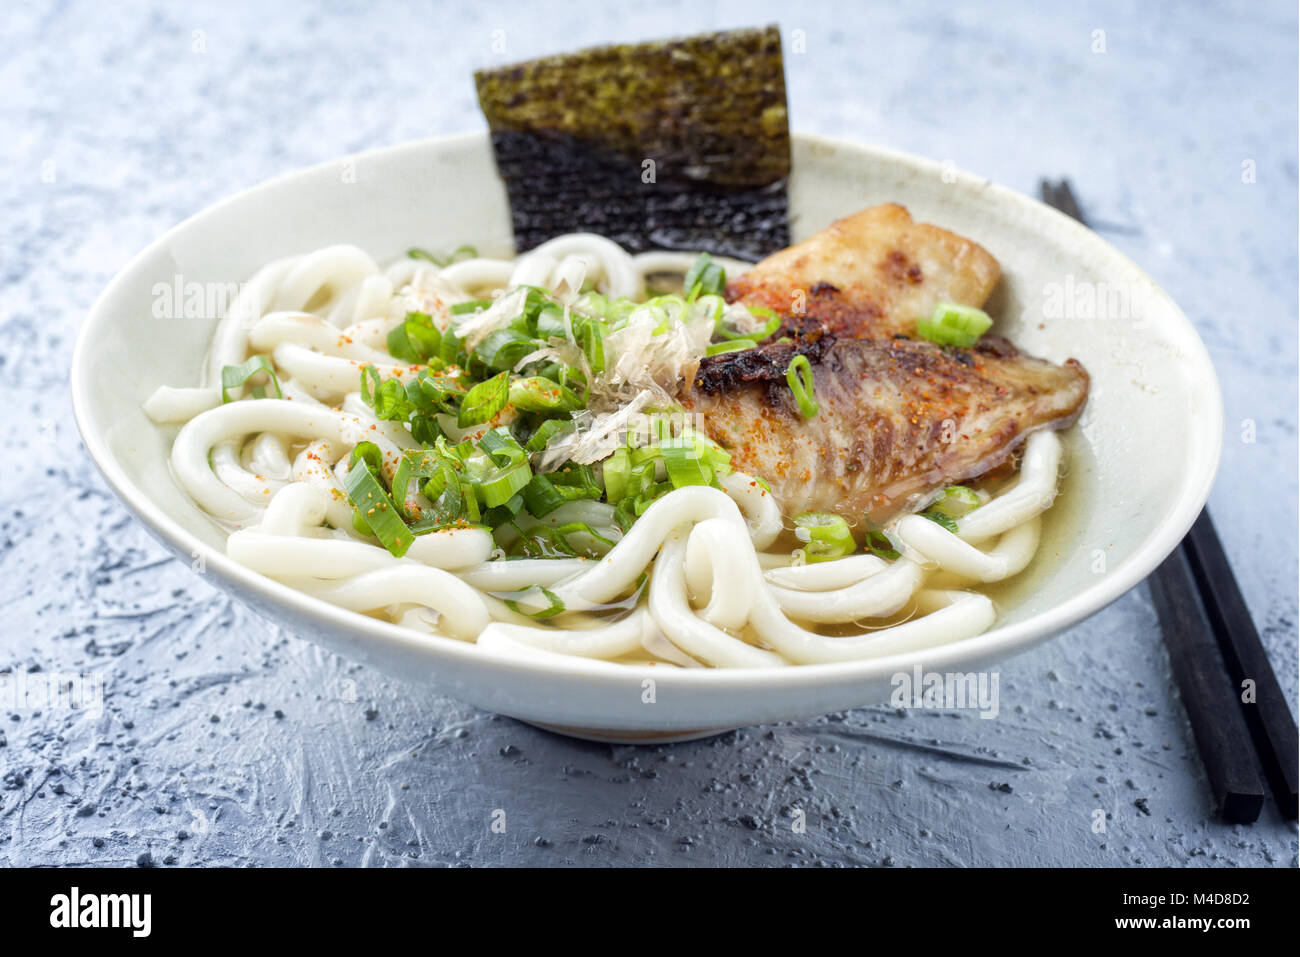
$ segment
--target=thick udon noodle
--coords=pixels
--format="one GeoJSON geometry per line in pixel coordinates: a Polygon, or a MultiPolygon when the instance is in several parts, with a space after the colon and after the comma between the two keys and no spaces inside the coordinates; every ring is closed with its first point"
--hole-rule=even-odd
{"type": "Polygon", "coordinates": [[[170,455],[175,478],[199,505],[230,532],[226,552],[237,562],[319,598],[408,628],[523,654],[545,653],[680,666],[757,667],[848,661],[914,651],[980,634],[996,619],[992,600],[970,587],[1007,578],[1026,568],[1038,546],[1040,517],[1056,495],[1062,445],[1050,429],[1029,436],[1015,484],[956,522],[955,532],[916,514],[899,517],[885,529],[902,554],[892,562],[864,553],[818,564],[798,564],[798,551],[772,549],[783,536],[783,519],[773,497],[747,476],[733,472],[719,488],[688,486],[662,495],[622,537],[609,505],[571,502],[543,521],[587,521],[618,542],[602,559],[504,559],[487,529],[458,527],[420,535],[401,559],[353,529],[351,508],[343,491],[350,451],[360,440],[374,441],[389,458],[418,445],[402,425],[377,419],[358,393],[361,366],[372,363],[383,376],[409,374],[409,366],[386,352],[386,336],[422,294],[453,302],[524,283],[552,288],[583,274],[609,297],[644,298],[648,276],[686,270],[695,257],[676,253],[630,255],[605,238],[580,234],[560,237],[515,260],[475,258],[441,268],[406,258],[382,270],[363,250],[342,244],[270,263],[245,284],[216,331],[200,388],[160,388],[144,407],[157,422],[182,423],[170,455]],[[269,356],[280,379],[283,398],[221,403],[220,369],[244,362],[252,353],[269,356]],[[550,590],[567,609],[544,626],[510,608],[504,598],[526,596],[539,586],[550,590]]]}

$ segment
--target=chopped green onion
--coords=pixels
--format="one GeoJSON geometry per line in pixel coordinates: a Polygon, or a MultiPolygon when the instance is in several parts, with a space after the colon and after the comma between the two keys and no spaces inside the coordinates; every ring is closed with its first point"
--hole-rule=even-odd
{"type": "Polygon", "coordinates": [[[428,526],[435,528],[465,520],[476,523],[480,517],[477,500],[472,491],[467,494],[467,485],[460,480],[457,470],[449,464],[445,464],[435,475],[425,482],[422,491],[431,504],[431,514],[428,519],[428,526]]]}
{"type": "MultiPolygon", "coordinates": [[[[642,495],[655,486],[657,459],[648,459],[639,463],[633,462],[629,470],[625,489],[616,506],[615,517],[625,532],[635,520],[644,510],[647,503],[642,502],[642,495]]],[[[671,483],[663,483],[668,490],[672,488],[671,483]]]]}
{"type": "MultiPolygon", "coordinates": [[[[634,451],[633,456],[633,466],[630,473],[628,495],[637,495],[649,488],[655,481],[657,476],[657,463],[660,456],[646,459],[638,462],[634,451]]],[[[657,447],[654,452],[659,453],[657,447]]]]}
{"type": "Polygon", "coordinates": [[[406,389],[409,402],[430,416],[440,412],[454,412],[465,393],[464,387],[456,377],[427,370],[420,370],[415,379],[407,383],[406,389]]]}
{"type": "MultiPolygon", "coordinates": [[[[475,486],[475,491],[488,509],[494,509],[506,505],[526,488],[533,476],[530,468],[524,465],[494,471],[477,482],[475,486]]],[[[510,511],[513,515],[520,508],[512,507],[510,511]]]]}
{"type": "MultiPolygon", "coordinates": [[[[467,470],[471,475],[476,491],[489,509],[505,506],[528,485],[533,476],[526,452],[510,434],[508,429],[502,427],[487,432],[479,442],[479,447],[485,455],[488,464],[486,468],[476,464],[472,458],[466,462],[467,470]]],[[[512,514],[519,509],[514,507],[512,514]]]]}
{"type": "Polygon", "coordinates": [[[461,428],[482,424],[489,421],[507,406],[509,395],[509,372],[501,373],[472,387],[463,398],[456,424],[461,428]]]}
{"type": "Polygon", "coordinates": [[[759,340],[770,337],[779,329],[782,323],[781,317],[774,311],[765,307],[750,305],[746,306],[752,314],[760,317],[764,317],[768,320],[761,326],[748,335],[759,340]]]}
{"type": "Polygon", "coordinates": [[[485,337],[474,350],[473,357],[491,369],[498,370],[511,370],[522,359],[539,348],[542,344],[540,340],[534,339],[526,333],[512,327],[507,327],[496,330],[485,337]]]}
{"type": "Polygon", "coordinates": [[[506,523],[515,529],[519,536],[509,549],[511,557],[549,558],[560,557],[583,557],[596,558],[603,557],[615,543],[598,533],[592,526],[584,522],[572,522],[556,526],[543,523],[524,529],[512,520],[506,523]],[[568,536],[579,534],[590,539],[590,543],[582,547],[575,546],[568,536]]]}
{"type": "Polygon", "coordinates": [[[698,317],[710,319],[716,323],[723,315],[726,309],[726,302],[723,295],[702,295],[695,299],[693,304],[698,317]]]}
{"type": "Polygon", "coordinates": [[[457,459],[462,463],[466,463],[475,453],[478,449],[473,440],[466,438],[453,446],[449,444],[446,446],[445,453],[457,459]]]}
{"type": "Polygon", "coordinates": [[[683,292],[687,299],[693,301],[702,295],[722,295],[725,291],[726,281],[724,268],[713,262],[708,253],[701,253],[684,278],[683,292]]]}
{"type": "MultiPolygon", "coordinates": [[[[275,393],[276,398],[283,398],[279,383],[270,360],[265,355],[256,355],[239,365],[224,366],[221,371],[221,392],[223,404],[233,401],[227,390],[240,388],[252,377],[260,373],[265,373],[275,393]]],[[[257,399],[265,398],[265,390],[260,386],[256,386],[251,389],[252,398],[257,399]]]]}
{"type": "Polygon", "coordinates": [[[941,345],[969,348],[993,325],[993,319],[981,309],[953,303],[939,303],[929,318],[918,319],[917,331],[920,336],[941,345]]]}
{"type": "Polygon", "coordinates": [[[712,485],[714,480],[714,473],[708,451],[694,441],[692,436],[688,435],[659,443],[668,476],[673,488],[679,488],[690,485],[712,485]]]}
{"type": "Polygon", "coordinates": [[[519,527],[517,523],[512,521],[505,524],[513,526],[519,532],[519,537],[509,546],[508,553],[510,557],[542,558],[577,557],[571,547],[556,536],[552,527],[544,524],[535,526],[526,531],[519,527]]]}
{"type": "Polygon", "coordinates": [[[755,348],[758,344],[754,339],[746,338],[740,338],[709,345],[706,350],[706,355],[710,356],[755,348]]]}
{"type": "Polygon", "coordinates": [[[539,620],[549,618],[564,611],[565,606],[562,600],[553,592],[541,586],[535,585],[516,593],[516,599],[508,599],[504,602],[512,611],[539,620]],[[546,599],[547,606],[539,608],[536,599],[537,594],[546,599]],[[526,596],[532,598],[527,607],[522,603],[526,596]]]}
{"type": "Polygon", "coordinates": [[[394,378],[383,381],[367,396],[365,387],[366,379],[363,373],[362,390],[362,397],[374,410],[377,417],[386,420],[406,421],[415,408],[410,399],[405,385],[400,379],[394,378]]]}
{"type": "Polygon", "coordinates": [[[781,319],[777,314],[763,307],[752,306],[747,307],[751,313],[768,316],[767,321],[757,328],[747,332],[730,329],[720,321],[714,326],[716,334],[727,340],[751,339],[756,341],[760,341],[767,338],[777,331],[781,324],[781,319]]]}
{"type": "Polygon", "coordinates": [[[588,523],[576,521],[560,525],[554,528],[555,537],[574,555],[585,555],[589,557],[601,557],[615,546],[615,542],[600,534],[588,523]],[[569,538],[574,535],[584,535],[590,537],[594,543],[592,547],[585,549],[575,548],[569,538]]]}
{"type": "Polygon", "coordinates": [[[444,457],[437,450],[425,449],[410,449],[403,452],[403,461],[407,467],[411,477],[426,478],[436,475],[444,463],[444,457]]]}
{"type": "Polygon", "coordinates": [[[406,505],[406,498],[411,478],[410,466],[408,461],[404,456],[399,462],[390,485],[390,494],[404,520],[410,517],[406,505]]]}
{"type": "Polygon", "coordinates": [[[541,376],[532,376],[517,379],[509,385],[509,402],[521,411],[530,412],[545,412],[570,411],[581,407],[582,401],[576,393],[564,386],[548,378],[541,376]]]}
{"type": "MultiPolygon", "coordinates": [[[[691,434],[698,447],[702,448],[708,456],[715,475],[722,476],[729,474],[732,470],[730,465],[731,455],[716,442],[704,434],[692,431],[691,434]]],[[[760,479],[758,481],[770,492],[770,487],[760,479]]]]}
{"type": "Polygon", "coordinates": [[[575,342],[583,352],[593,372],[599,373],[605,370],[604,325],[600,319],[580,314],[572,314],[571,319],[575,342]]]}
{"type": "Polygon", "coordinates": [[[474,483],[493,468],[493,461],[490,455],[467,440],[455,446],[450,445],[444,436],[438,436],[432,449],[406,451],[403,456],[413,477],[427,478],[421,490],[431,504],[431,510],[417,522],[417,529],[422,531],[465,522],[476,524],[480,522],[481,514],[474,483]],[[476,453],[479,461],[476,473],[471,477],[468,462],[476,453]]]}
{"type": "Polygon", "coordinates": [[[576,427],[571,419],[560,419],[548,419],[541,424],[528,440],[525,447],[529,453],[542,452],[557,435],[571,431],[576,427]]]}
{"type": "Polygon", "coordinates": [[[865,536],[865,547],[870,553],[884,559],[892,561],[899,558],[900,554],[889,540],[879,528],[874,526],[868,520],[865,536]]]}
{"type": "Polygon", "coordinates": [[[525,450],[505,427],[499,427],[485,433],[478,442],[479,448],[490,456],[495,464],[501,467],[513,467],[528,460],[525,450]]]}
{"type": "Polygon", "coordinates": [[[934,522],[949,531],[955,534],[958,530],[958,526],[956,520],[949,516],[941,512],[933,511],[925,511],[920,513],[921,517],[928,519],[934,522]]]}
{"type": "Polygon", "coordinates": [[[590,490],[581,486],[560,484],[554,481],[552,475],[534,474],[528,484],[521,493],[526,507],[533,516],[541,518],[563,505],[575,501],[599,498],[600,493],[598,488],[593,495],[590,490]]]}
{"type": "Polygon", "coordinates": [[[579,310],[596,315],[608,322],[614,324],[622,323],[635,311],[642,305],[628,298],[611,299],[597,292],[588,290],[576,305],[579,310]]]}
{"type": "Polygon", "coordinates": [[[476,299],[453,304],[449,308],[450,315],[461,315],[470,313],[474,313],[482,309],[488,308],[493,304],[492,300],[476,299]]]}
{"type": "Polygon", "coordinates": [[[418,442],[426,446],[434,444],[437,439],[444,436],[441,426],[437,419],[431,416],[413,416],[410,421],[412,437],[418,442]]]}
{"type": "Polygon", "coordinates": [[[802,550],[807,561],[813,563],[837,559],[850,554],[857,548],[847,521],[840,514],[808,512],[798,515],[794,520],[796,538],[806,544],[802,550]]]}
{"type": "Polygon", "coordinates": [[[361,367],[360,395],[366,404],[373,404],[374,394],[381,385],[381,377],[377,369],[372,364],[366,364],[361,367]]]}
{"type": "Polygon", "coordinates": [[[631,469],[630,454],[626,448],[619,448],[608,458],[602,463],[602,474],[604,482],[606,501],[612,505],[616,505],[627,495],[631,469]]]}
{"type": "MultiPolygon", "coordinates": [[[[629,448],[632,466],[637,466],[647,462],[652,465],[662,458],[662,451],[659,444],[659,440],[654,440],[648,445],[638,445],[629,448]]],[[[629,434],[629,439],[633,438],[629,434]]]]}
{"type": "Polygon", "coordinates": [[[630,495],[621,500],[615,509],[615,519],[624,533],[626,534],[635,522],[637,517],[635,510],[635,498],[630,495]]]}
{"type": "Polygon", "coordinates": [[[399,511],[363,455],[350,466],[346,478],[346,490],[348,499],[365,525],[394,556],[401,557],[409,548],[414,537],[403,521],[399,511]]]}
{"type": "Polygon", "coordinates": [[[483,524],[492,529],[513,522],[524,509],[524,502],[521,494],[516,494],[501,505],[486,509],[483,513],[483,524]]]}
{"type": "Polygon", "coordinates": [[[433,325],[431,316],[425,313],[412,312],[407,314],[405,320],[390,331],[387,337],[387,346],[390,354],[405,361],[415,363],[423,363],[438,353],[442,337],[433,325]]]}
{"type": "MultiPolygon", "coordinates": [[[[559,471],[534,474],[529,455],[548,449],[577,426],[571,415],[588,404],[590,390],[612,360],[606,343],[636,312],[653,335],[663,335],[684,324],[705,322],[722,339],[705,347],[711,355],[753,347],[776,332],[781,320],[772,311],[753,307],[755,331],[748,333],[721,324],[726,313],[724,269],[705,254],[692,267],[687,296],[673,293],[638,302],[625,298],[612,300],[588,286],[567,306],[539,287],[521,286],[509,291],[509,301],[477,299],[450,305],[453,322],[441,331],[429,313],[411,311],[387,334],[388,353],[416,367],[386,380],[377,366],[361,364],[361,397],[382,419],[403,423],[422,448],[401,451],[390,473],[374,443],[359,446],[351,462],[358,484],[368,472],[386,499],[367,500],[354,514],[354,526],[396,547],[410,537],[450,525],[484,525],[494,532],[513,526],[519,533],[510,553],[556,555],[601,554],[614,544],[583,522],[521,530],[517,519],[550,516],[564,504],[583,501],[607,502],[614,507],[616,522],[625,529],[667,492],[690,485],[716,486],[731,470],[729,454],[707,436],[687,428],[676,438],[667,420],[638,441],[632,436],[598,467],[568,461],[559,471]],[[492,309],[491,330],[471,349],[456,331],[470,315],[492,309]],[[477,426],[483,435],[453,444],[447,434],[477,426]],[[419,509],[407,496],[417,487],[429,503],[419,509]],[[558,340],[572,345],[557,354],[545,346],[558,340]],[[496,424],[508,409],[508,425],[496,424]],[[575,346],[583,354],[578,361],[571,357],[575,346]]],[[[807,359],[799,357],[788,370],[796,400],[807,415],[813,378],[807,359]]],[[[450,260],[416,248],[411,256],[443,265],[450,260]]],[[[273,369],[263,357],[248,372],[273,369]]]]}
{"type": "Polygon", "coordinates": [[[349,467],[355,466],[358,461],[364,461],[376,475],[382,474],[383,457],[380,449],[376,444],[368,441],[358,443],[352,450],[349,461],[349,467]]]}
{"type": "Polygon", "coordinates": [[[558,471],[550,473],[549,477],[554,484],[560,487],[573,490],[570,494],[576,499],[580,498],[599,499],[604,491],[596,477],[594,468],[590,465],[569,462],[558,471]]]}
{"type": "Polygon", "coordinates": [[[533,474],[530,480],[521,492],[525,507],[535,517],[541,518],[570,501],[545,474],[533,474]]]}
{"type": "Polygon", "coordinates": [[[818,415],[819,405],[814,399],[814,377],[810,362],[806,355],[799,354],[792,359],[786,370],[786,379],[800,413],[808,419],[818,415]]]}
{"type": "Polygon", "coordinates": [[[549,291],[543,288],[535,286],[524,286],[525,292],[521,313],[511,325],[532,335],[536,333],[538,318],[544,309],[556,307],[549,291]]]}
{"type": "Polygon", "coordinates": [[[965,486],[949,486],[942,490],[937,499],[928,507],[927,511],[938,512],[954,519],[959,519],[982,504],[982,500],[977,492],[965,486]]]}
{"type": "Polygon", "coordinates": [[[536,334],[540,339],[566,338],[566,329],[563,310],[556,305],[548,303],[538,313],[536,321],[536,334]]]}
{"type": "MultiPolygon", "coordinates": [[[[485,479],[478,487],[486,507],[495,508],[507,505],[513,499],[526,487],[533,476],[530,468],[526,464],[496,472],[490,477],[485,479]]],[[[510,510],[512,514],[518,511],[517,507],[510,510]]],[[[520,505],[524,504],[521,498],[520,505]]]]}
{"type": "Polygon", "coordinates": [[[449,466],[447,454],[435,449],[416,449],[404,450],[395,470],[391,487],[394,498],[405,513],[405,495],[411,479],[430,479],[441,474],[444,469],[452,467],[452,479],[458,483],[454,478],[454,466],[449,466]]]}
{"type": "Polygon", "coordinates": [[[659,482],[651,485],[635,497],[633,508],[636,516],[640,517],[656,500],[674,489],[673,485],[669,482],[659,482]]]}
{"type": "Polygon", "coordinates": [[[451,254],[444,256],[437,256],[424,249],[416,247],[408,249],[407,254],[408,258],[428,261],[442,268],[462,258],[476,258],[478,254],[476,248],[468,244],[457,247],[451,254]]]}
{"type": "Polygon", "coordinates": [[[457,363],[463,358],[462,343],[456,331],[454,326],[448,326],[442,333],[438,353],[438,358],[447,363],[457,363]]]}

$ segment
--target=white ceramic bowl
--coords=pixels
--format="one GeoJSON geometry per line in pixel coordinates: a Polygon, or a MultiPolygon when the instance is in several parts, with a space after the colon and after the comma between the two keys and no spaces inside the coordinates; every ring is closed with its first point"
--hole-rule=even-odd
{"type": "Polygon", "coordinates": [[[1086,228],[1034,200],[977,177],[887,150],[808,136],[796,136],[790,196],[794,234],[801,239],[841,216],[884,200],[902,202],[918,220],[932,222],[979,241],[1001,261],[1004,277],[988,308],[1002,331],[1028,352],[1058,361],[1077,357],[1092,375],[1092,393],[1080,424],[1068,433],[1069,472],[1033,566],[994,594],[1001,614],[993,630],[977,637],[901,657],[770,670],[643,669],[548,655],[508,659],[471,644],[421,635],[324,603],[237,565],[224,556],[222,534],[172,482],[166,458],[175,429],[158,427],[145,417],[140,406],[159,384],[195,385],[214,321],[152,318],[155,283],[241,281],[269,260],[343,241],[359,245],[383,263],[413,245],[442,248],[470,242],[488,254],[511,254],[508,206],[486,134],[475,133],[378,150],[288,175],[218,203],[168,232],[132,260],[99,298],[80,333],[72,368],[73,407],[86,445],[111,487],[164,544],[187,563],[202,554],[207,575],[268,618],[334,651],[490,710],[584,736],[621,740],[661,740],[887,701],[893,675],[917,665],[936,672],[973,671],[1042,641],[1101,609],[1148,575],[1184,535],[1206,499],[1219,459],[1222,425],[1221,394],[1205,348],[1179,308],[1127,259],[1086,228]],[[1088,317],[1088,296],[1108,304],[1103,318],[1088,317]],[[654,678],[653,703],[642,683],[654,678]]]}

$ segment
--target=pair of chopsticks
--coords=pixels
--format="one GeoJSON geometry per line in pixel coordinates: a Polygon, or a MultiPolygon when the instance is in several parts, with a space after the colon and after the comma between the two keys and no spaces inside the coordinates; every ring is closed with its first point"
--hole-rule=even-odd
{"type": "MultiPolygon", "coordinates": [[[[1297,819],[1297,729],[1209,515],[1204,509],[1183,541],[1148,580],[1174,674],[1214,796],[1216,808],[1226,821],[1250,824],[1260,816],[1265,796],[1263,781],[1267,781],[1284,817],[1297,819]]],[[[1044,202],[1087,226],[1067,179],[1055,184],[1042,179],[1039,189],[1044,202]]]]}

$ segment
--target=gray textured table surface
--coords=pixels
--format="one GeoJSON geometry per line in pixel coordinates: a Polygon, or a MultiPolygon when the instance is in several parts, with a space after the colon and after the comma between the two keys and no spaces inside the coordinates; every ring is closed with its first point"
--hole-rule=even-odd
{"type": "Polygon", "coordinates": [[[65,385],[73,340],[89,304],[131,255],[181,218],[267,177],[356,150],[483,126],[472,97],[471,68],[604,41],[778,20],[785,34],[792,125],[932,156],[1032,193],[1040,176],[1069,176],[1096,228],[1153,274],[1197,323],[1223,380],[1227,421],[1222,469],[1210,503],[1252,611],[1296,708],[1297,24],[1293,3],[1256,3],[1207,9],[1120,3],[1049,13],[1044,3],[957,11],[943,2],[857,5],[616,4],[446,5],[418,12],[393,5],[340,5],[328,12],[276,5],[8,4],[0,29],[3,261],[0,265],[0,606],[0,667],[9,673],[100,673],[106,690],[102,715],[0,707],[0,863],[154,864],[1011,864],[1295,866],[1296,832],[1270,805],[1254,827],[1229,827],[1210,819],[1206,785],[1144,586],[1062,637],[1001,667],[1001,717],[874,708],[669,747],[608,747],[565,740],[357,667],[267,625],[168,557],[109,495],[78,442],[65,385]],[[1092,830],[1095,810],[1110,814],[1104,835],[1092,830]],[[505,834],[490,829],[495,809],[506,811],[505,834]]]}

